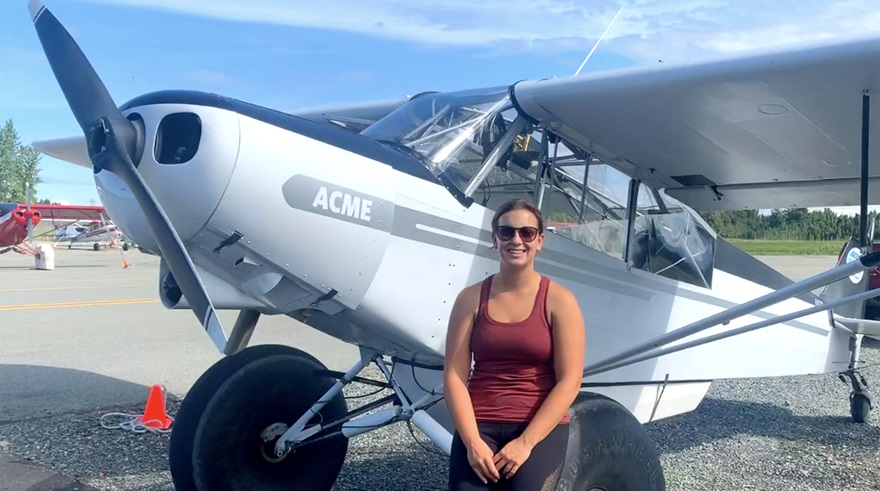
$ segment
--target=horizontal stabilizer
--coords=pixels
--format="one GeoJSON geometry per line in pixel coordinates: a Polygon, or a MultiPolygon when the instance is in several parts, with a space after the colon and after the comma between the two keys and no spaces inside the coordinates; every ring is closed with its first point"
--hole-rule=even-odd
{"type": "Polygon", "coordinates": [[[89,157],[85,137],[82,135],[77,136],[39,141],[32,143],[33,147],[42,154],[91,169],[92,163],[89,157]]]}

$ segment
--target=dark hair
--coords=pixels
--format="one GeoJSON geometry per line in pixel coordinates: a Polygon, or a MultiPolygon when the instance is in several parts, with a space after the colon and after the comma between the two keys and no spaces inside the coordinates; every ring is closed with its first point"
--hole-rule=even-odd
{"type": "Polygon", "coordinates": [[[539,234],[543,233],[544,229],[544,224],[541,212],[529,201],[521,198],[514,198],[506,202],[505,202],[498,207],[492,220],[492,228],[493,232],[497,228],[500,217],[509,212],[518,209],[524,209],[530,211],[537,218],[538,224],[539,234]]]}

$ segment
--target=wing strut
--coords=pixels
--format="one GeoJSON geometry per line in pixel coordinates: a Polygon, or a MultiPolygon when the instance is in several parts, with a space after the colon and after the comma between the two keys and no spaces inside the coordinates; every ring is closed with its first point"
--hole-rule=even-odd
{"type": "Polygon", "coordinates": [[[860,218],[859,231],[860,247],[864,250],[869,244],[869,237],[867,237],[867,231],[868,227],[867,218],[868,185],[869,173],[869,131],[870,109],[870,96],[867,90],[864,90],[862,100],[862,123],[861,146],[861,185],[860,208],[860,218]]]}
{"type": "Polygon", "coordinates": [[[828,302],[791,314],[775,317],[769,322],[761,322],[702,339],[695,342],[685,343],[676,349],[660,350],[661,347],[703,331],[720,324],[726,324],[735,319],[819,287],[824,286],[866,269],[872,269],[880,265],[880,250],[863,256],[857,260],[837,266],[831,269],[741,304],[659,336],[585,367],[582,376],[587,377],[694,346],[786,321],[788,317],[795,318],[820,310],[826,310],[847,303],[880,295],[876,290],[869,291],[828,302]]]}

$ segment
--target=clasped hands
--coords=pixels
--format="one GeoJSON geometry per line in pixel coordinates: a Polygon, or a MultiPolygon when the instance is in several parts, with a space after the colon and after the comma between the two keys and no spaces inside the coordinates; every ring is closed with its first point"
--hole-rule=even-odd
{"type": "Polygon", "coordinates": [[[486,484],[489,480],[496,482],[502,477],[511,478],[529,457],[533,448],[520,438],[515,438],[503,447],[498,453],[493,455],[492,449],[482,439],[478,439],[468,450],[468,458],[471,466],[480,479],[486,484]]]}

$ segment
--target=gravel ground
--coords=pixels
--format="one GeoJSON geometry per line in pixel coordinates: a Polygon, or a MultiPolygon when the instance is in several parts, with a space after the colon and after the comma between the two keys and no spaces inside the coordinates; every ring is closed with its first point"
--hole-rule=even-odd
{"type": "MultiPolygon", "coordinates": [[[[723,381],[714,383],[702,405],[695,412],[646,425],[660,450],[668,486],[670,491],[747,490],[880,490],[880,416],[876,408],[869,423],[861,426],[850,422],[848,399],[849,389],[832,374],[778,379],[723,381]]],[[[141,412],[142,407],[108,407],[97,411],[14,421],[0,425],[0,451],[18,460],[31,461],[102,490],[173,490],[167,470],[168,434],[137,434],[100,427],[100,416],[108,412],[141,412]]],[[[413,426],[416,442],[405,424],[399,424],[352,439],[348,458],[334,491],[350,491],[366,489],[401,490],[443,490],[446,483],[447,459],[413,426]]],[[[868,340],[862,346],[863,374],[869,383],[880,384],[880,343],[868,340]]],[[[358,395],[376,390],[372,387],[354,386],[346,389],[346,395],[358,395]]],[[[173,417],[180,402],[169,397],[168,411],[173,417]]],[[[371,399],[365,398],[351,401],[356,405],[371,399]]],[[[364,373],[378,379],[378,371],[364,373]]],[[[880,400],[880,389],[872,392],[880,400]]]]}
{"type": "Polygon", "coordinates": [[[801,491],[828,490],[875,491],[880,488],[880,383],[880,342],[869,339],[863,342],[861,356],[861,372],[870,385],[875,407],[867,424],[856,424],[851,421],[848,398],[851,388],[832,375],[721,381],[713,383],[701,406],[695,412],[647,425],[648,430],[660,449],[669,490],[764,490],[797,489],[801,491]]]}

